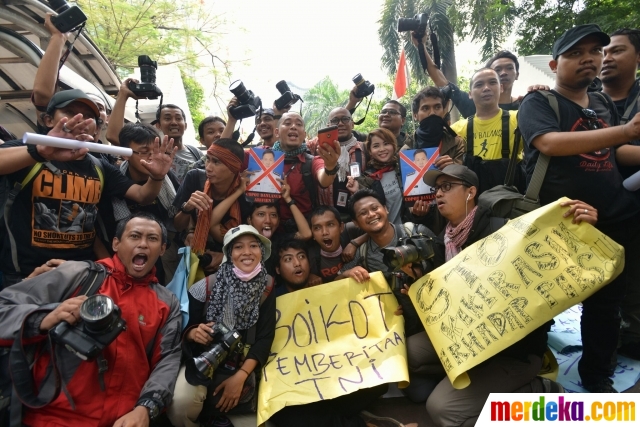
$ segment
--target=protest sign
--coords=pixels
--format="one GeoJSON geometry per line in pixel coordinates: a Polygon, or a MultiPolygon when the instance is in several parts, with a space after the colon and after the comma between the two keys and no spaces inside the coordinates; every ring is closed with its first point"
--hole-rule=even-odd
{"type": "Polygon", "coordinates": [[[346,279],[290,293],[277,298],[276,333],[268,363],[263,367],[258,400],[258,426],[285,406],[305,404],[335,398],[362,389],[386,383],[408,381],[403,317],[394,315],[398,303],[381,272],[371,273],[371,279],[361,284],[352,279],[346,279]]]}
{"type": "Polygon", "coordinates": [[[409,294],[454,388],[463,388],[469,385],[468,370],[515,343],[563,311],[590,296],[618,276],[624,268],[624,248],[589,224],[572,224],[572,217],[562,218],[568,208],[559,205],[568,198],[564,198],[510,221],[498,231],[468,247],[448,262],[420,279],[411,286],[409,294]]]}
{"type": "Polygon", "coordinates": [[[267,149],[262,149],[254,148],[249,150],[248,171],[250,172],[248,185],[246,191],[246,197],[257,203],[269,203],[281,198],[281,191],[282,187],[280,181],[283,177],[284,159],[284,154],[267,149]]]}
{"type": "Polygon", "coordinates": [[[404,201],[412,204],[419,200],[431,201],[435,199],[435,195],[431,193],[431,187],[423,181],[423,177],[426,171],[430,169],[435,169],[434,163],[441,153],[439,147],[437,148],[429,148],[413,150],[404,150],[399,152],[401,177],[403,182],[403,193],[404,201]]]}

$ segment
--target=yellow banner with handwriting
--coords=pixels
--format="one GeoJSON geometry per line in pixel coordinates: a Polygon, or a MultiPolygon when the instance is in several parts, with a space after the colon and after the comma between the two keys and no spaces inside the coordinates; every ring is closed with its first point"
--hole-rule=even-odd
{"type": "Polygon", "coordinates": [[[417,310],[453,386],[460,389],[470,385],[467,371],[513,344],[566,309],[585,299],[619,275],[624,268],[624,248],[587,223],[573,224],[571,218],[562,218],[568,208],[559,206],[563,198],[513,220],[498,231],[468,247],[450,261],[418,280],[411,286],[409,294],[417,310]]]}
{"type": "Polygon", "coordinates": [[[277,298],[276,333],[268,362],[263,368],[258,401],[258,426],[285,406],[303,404],[330,399],[385,383],[408,381],[403,317],[394,315],[398,303],[381,272],[371,273],[371,280],[359,284],[350,278],[290,293],[277,298]]]}

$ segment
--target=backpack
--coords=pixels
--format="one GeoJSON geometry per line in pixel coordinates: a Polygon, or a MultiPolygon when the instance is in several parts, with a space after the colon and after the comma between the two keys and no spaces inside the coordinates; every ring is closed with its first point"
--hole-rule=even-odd
{"type": "MultiPolygon", "coordinates": [[[[42,169],[44,166],[57,176],[61,174],[60,170],[50,162],[43,163],[39,162],[33,166],[29,172],[21,182],[17,182],[11,187],[9,180],[7,176],[2,176],[2,185],[0,185],[0,202],[4,203],[4,208],[0,217],[3,221],[2,233],[0,233],[1,238],[0,242],[4,241],[4,234],[8,234],[12,261],[16,273],[21,273],[17,257],[17,249],[15,240],[10,228],[9,223],[11,215],[11,209],[18,195],[23,188],[29,185],[42,169]]],[[[91,161],[98,175],[102,189],[104,189],[104,171],[100,160],[89,154],[88,157],[91,161]]]]}
{"type": "MultiPolygon", "coordinates": [[[[12,347],[0,347],[0,421],[5,417],[10,405],[11,421],[11,426],[21,426],[22,403],[32,408],[41,408],[55,400],[60,393],[61,385],[61,374],[56,366],[51,364],[50,369],[53,374],[46,377],[40,385],[37,394],[31,370],[34,354],[23,349],[22,330],[17,334],[12,347]]],[[[97,293],[107,275],[107,271],[105,267],[92,261],[86,261],[90,272],[79,287],[62,299],[63,301],[78,295],[92,296],[97,293]]],[[[49,352],[53,352],[49,339],[49,352]]]]}
{"type": "Polygon", "coordinates": [[[306,152],[304,154],[305,158],[305,162],[301,164],[301,171],[303,182],[305,187],[309,192],[310,197],[312,206],[314,208],[318,206],[317,185],[314,179],[312,171],[312,164],[314,156],[306,152]]]}
{"type": "MultiPolygon", "coordinates": [[[[521,131],[517,127],[515,136],[514,149],[510,160],[504,185],[494,187],[481,194],[478,199],[478,205],[483,206],[491,211],[491,216],[510,219],[516,218],[540,207],[539,193],[550,161],[550,157],[540,153],[524,197],[513,184],[513,177],[514,171],[517,166],[517,154],[522,138],[521,131]]],[[[537,91],[544,96],[555,113],[559,124],[561,119],[557,97],[551,91],[537,91]]],[[[611,111],[616,111],[612,101],[606,96],[600,92],[588,92],[598,98],[606,104],[611,111]]]]}
{"type": "MultiPolygon", "coordinates": [[[[511,133],[509,128],[510,122],[510,111],[503,109],[501,117],[502,127],[502,138],[501,159],[486,160],[474,155],[474,115],[469,116],[467,120],[466,151],[464,158],[464,165],[475,172],[478,176],[480,184],[478,191],[481,194],[501,182],[509,169],[510,159],[510,151],[509,142],[511,133]]],[[[513,185],[524,192],[526,179],[523,168],[519,162],[513,172],[513,185]]],[[[514,141],[514,151],[517,155],[519,152],[514,141]]]]}

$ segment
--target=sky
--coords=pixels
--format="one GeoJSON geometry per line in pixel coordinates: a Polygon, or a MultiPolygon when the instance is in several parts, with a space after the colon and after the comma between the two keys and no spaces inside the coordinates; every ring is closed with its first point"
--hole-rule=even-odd
{"type": "MultiPolygon", "coordinates": [[[[218,52],[223,57],[231,60],[231,81],[241,79],[247,88],[255,92],[263,101],[263,105],[270,105],[280,95],[274,85],[281,80],[287,80],[302,88],[310,88],[328,75],[342,89],[350,89],[353,85],[351,78],[358,73],[373,83],[389,81],[381,67],[382,49],[378,40],[378,25],[384,0],[232,0],[205,0],[206,4],[211,4],[212,10],[228,21],[226,32],[222,37],[218,52]]],[[[475,59],[479,51],[478,46],[467,42],[460,42],[456,48],[459,73],[475,69],[475,59]]],[[[207,114],[220,114],[220,108],[211,99],[206,106],[207,114]]],[[[200,78],[206,93],[210,93],[213,86],[210,78],[200,78]]],[[[226,100],[226,93],[224,88],[217,92],[226,100]]]]}

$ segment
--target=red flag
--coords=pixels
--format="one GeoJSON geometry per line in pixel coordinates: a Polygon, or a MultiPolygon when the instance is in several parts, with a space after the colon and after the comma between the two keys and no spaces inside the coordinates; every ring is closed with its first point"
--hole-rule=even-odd
{"type": "Polygon", "coordinates": [[[401,52],[397,69],[397,73],[396,78],[394,85],[394,93],[395,99],[399,99],[406,94],[409,83],[409,75],[404,48],[403,48],[401,52]]]}

